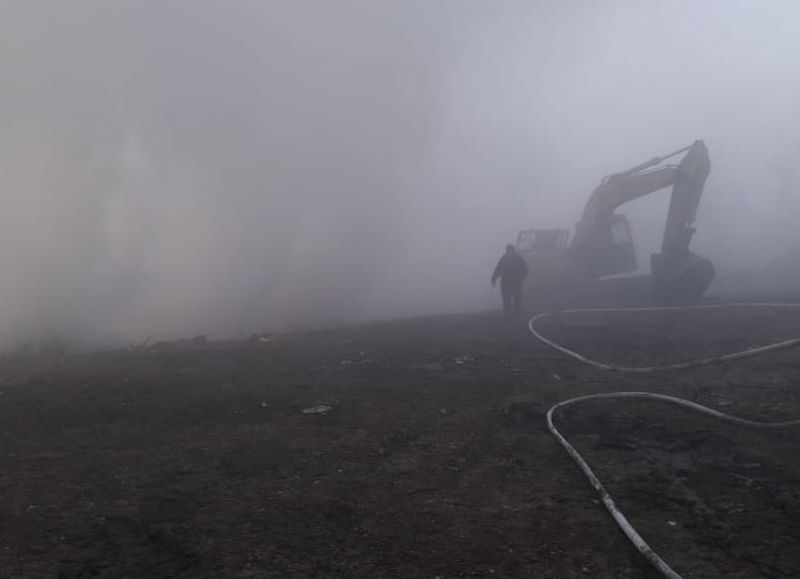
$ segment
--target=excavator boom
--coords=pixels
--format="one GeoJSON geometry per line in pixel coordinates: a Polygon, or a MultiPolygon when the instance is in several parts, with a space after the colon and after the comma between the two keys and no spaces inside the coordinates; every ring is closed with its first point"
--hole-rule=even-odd
{"type": "MultiPolygon", "coordinates": [[[[573,253],[590,256],[597,249],[607,244],[608,232],[616,209],[621,205],[670,186],[675,182],[678,169],[672,165],[661,168],[632,173],[628,172],[609,176],[595,189],[586,205],[581,219],[577,226],[572,244],[573,253]]],[[[598,275],[605,275],[601,270],[598,275]]]]}

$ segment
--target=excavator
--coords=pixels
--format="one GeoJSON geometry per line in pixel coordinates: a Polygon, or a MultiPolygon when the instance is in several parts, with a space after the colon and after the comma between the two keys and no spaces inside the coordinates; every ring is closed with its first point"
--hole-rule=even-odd
{"type": "Polygon", "coordinates": [[[604,306],[681,305],[699,301],[715,277],[712,261],[691,252],[689,246],[695,231],[694,223],[704,186],[711,169],[707,146],[699,139],[691,145],[664,156],[651,159],[628,170],[605,177],[589,198],[571,240],[567,229],[532,229],[519,232],[516,248],[531,270],[523,290],[523,299],[529,311],[575,307],[604,306]],[[638,269],[629,219],[615,211],[623,204],[672,186],[672,191],[661,251],[651,256],[651,274],[644,276],[623,275],[638,269]],[[678,165],[664,163],[684,153],[678,165]]]}

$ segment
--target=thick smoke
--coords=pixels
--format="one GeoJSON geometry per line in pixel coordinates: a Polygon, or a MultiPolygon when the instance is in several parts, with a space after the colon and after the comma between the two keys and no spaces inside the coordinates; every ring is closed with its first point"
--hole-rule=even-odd
{"type": "MultiPolygon", "coordinates": [[[[590,191],[604,175],[704,138],[711,149],[713,170],[699,216],[696,249],[714,260],[721,272],[759,268],[796,249],[800,139],[800,45],[794,30],[800,7],[792,1],[551,2],[455,0],[378,2],[359,0],[212,1],[11,0],[0,4],[3,83],[0,146],[3,275],[0,279],[0,338],[5,346],[54,334],[92,345],[196,334],[239,335],[261,330],[322,325],[372,318],[493,307],[487,276],[500,250],[521,228],[573,226],[590,191]]],[[[662,193],[628,207],[641,243],[642,264],[657,247],[668,201],[662,193]]]]}

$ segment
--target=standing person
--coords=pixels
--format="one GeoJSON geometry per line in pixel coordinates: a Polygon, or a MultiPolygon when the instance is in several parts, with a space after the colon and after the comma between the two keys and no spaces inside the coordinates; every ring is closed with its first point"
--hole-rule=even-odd
{"type": "Polygon", "coordinates": [[[500,259],[495,269],[491,279],[493,288],[499,278],[504,312],[508,315],[513,312],[521,312],[522,285],[529,272],[528,266],[524,260],[516,251],[513,245],[509,244],[506,247],[505,253],[500,259]]]}

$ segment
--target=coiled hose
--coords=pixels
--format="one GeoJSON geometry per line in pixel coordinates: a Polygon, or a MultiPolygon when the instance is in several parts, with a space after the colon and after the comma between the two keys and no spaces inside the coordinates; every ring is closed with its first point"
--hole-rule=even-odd
{"type": "MultiPolygon", "coordinates": [[[[800,427],[800,419],[783,422],[764,423],[735,417],[687,400],[661,394],[646,392],[612,392],[575,397],[556,404],[547,411],[546,420],[548,429],[572,458],[588,479],[619,527],[639,552],[665,577],[672,579],[682,579],[680,575],[655,553],[618,508],[610,495],[586,461],[569,441],[563,436],[555,425],[554,416],[559,409],[591,400],[628,398],[646,399],[666,402],[741,426],[772,429],[800,427]]],[[[553,348],[584,363],[604,370],[629,373],[648,373],[684,369],[754,356],[799,345],[800,338],[786,340],[772,344],[735,353],[681,363],[660,366],[634,367],[619,366],[590,359],[543,336],[535,327],[536,322],[552,314],[546,313],[535,316],[529,321],[528,328],[535,338],[553,348]]],[[[669,311],[730,308],[762,308],[767,307],[800,308],[800,304],[775,303],[736,303],[678,307],[644,308],[600,308],[564,310],[559,314],[669,311]]]]}

